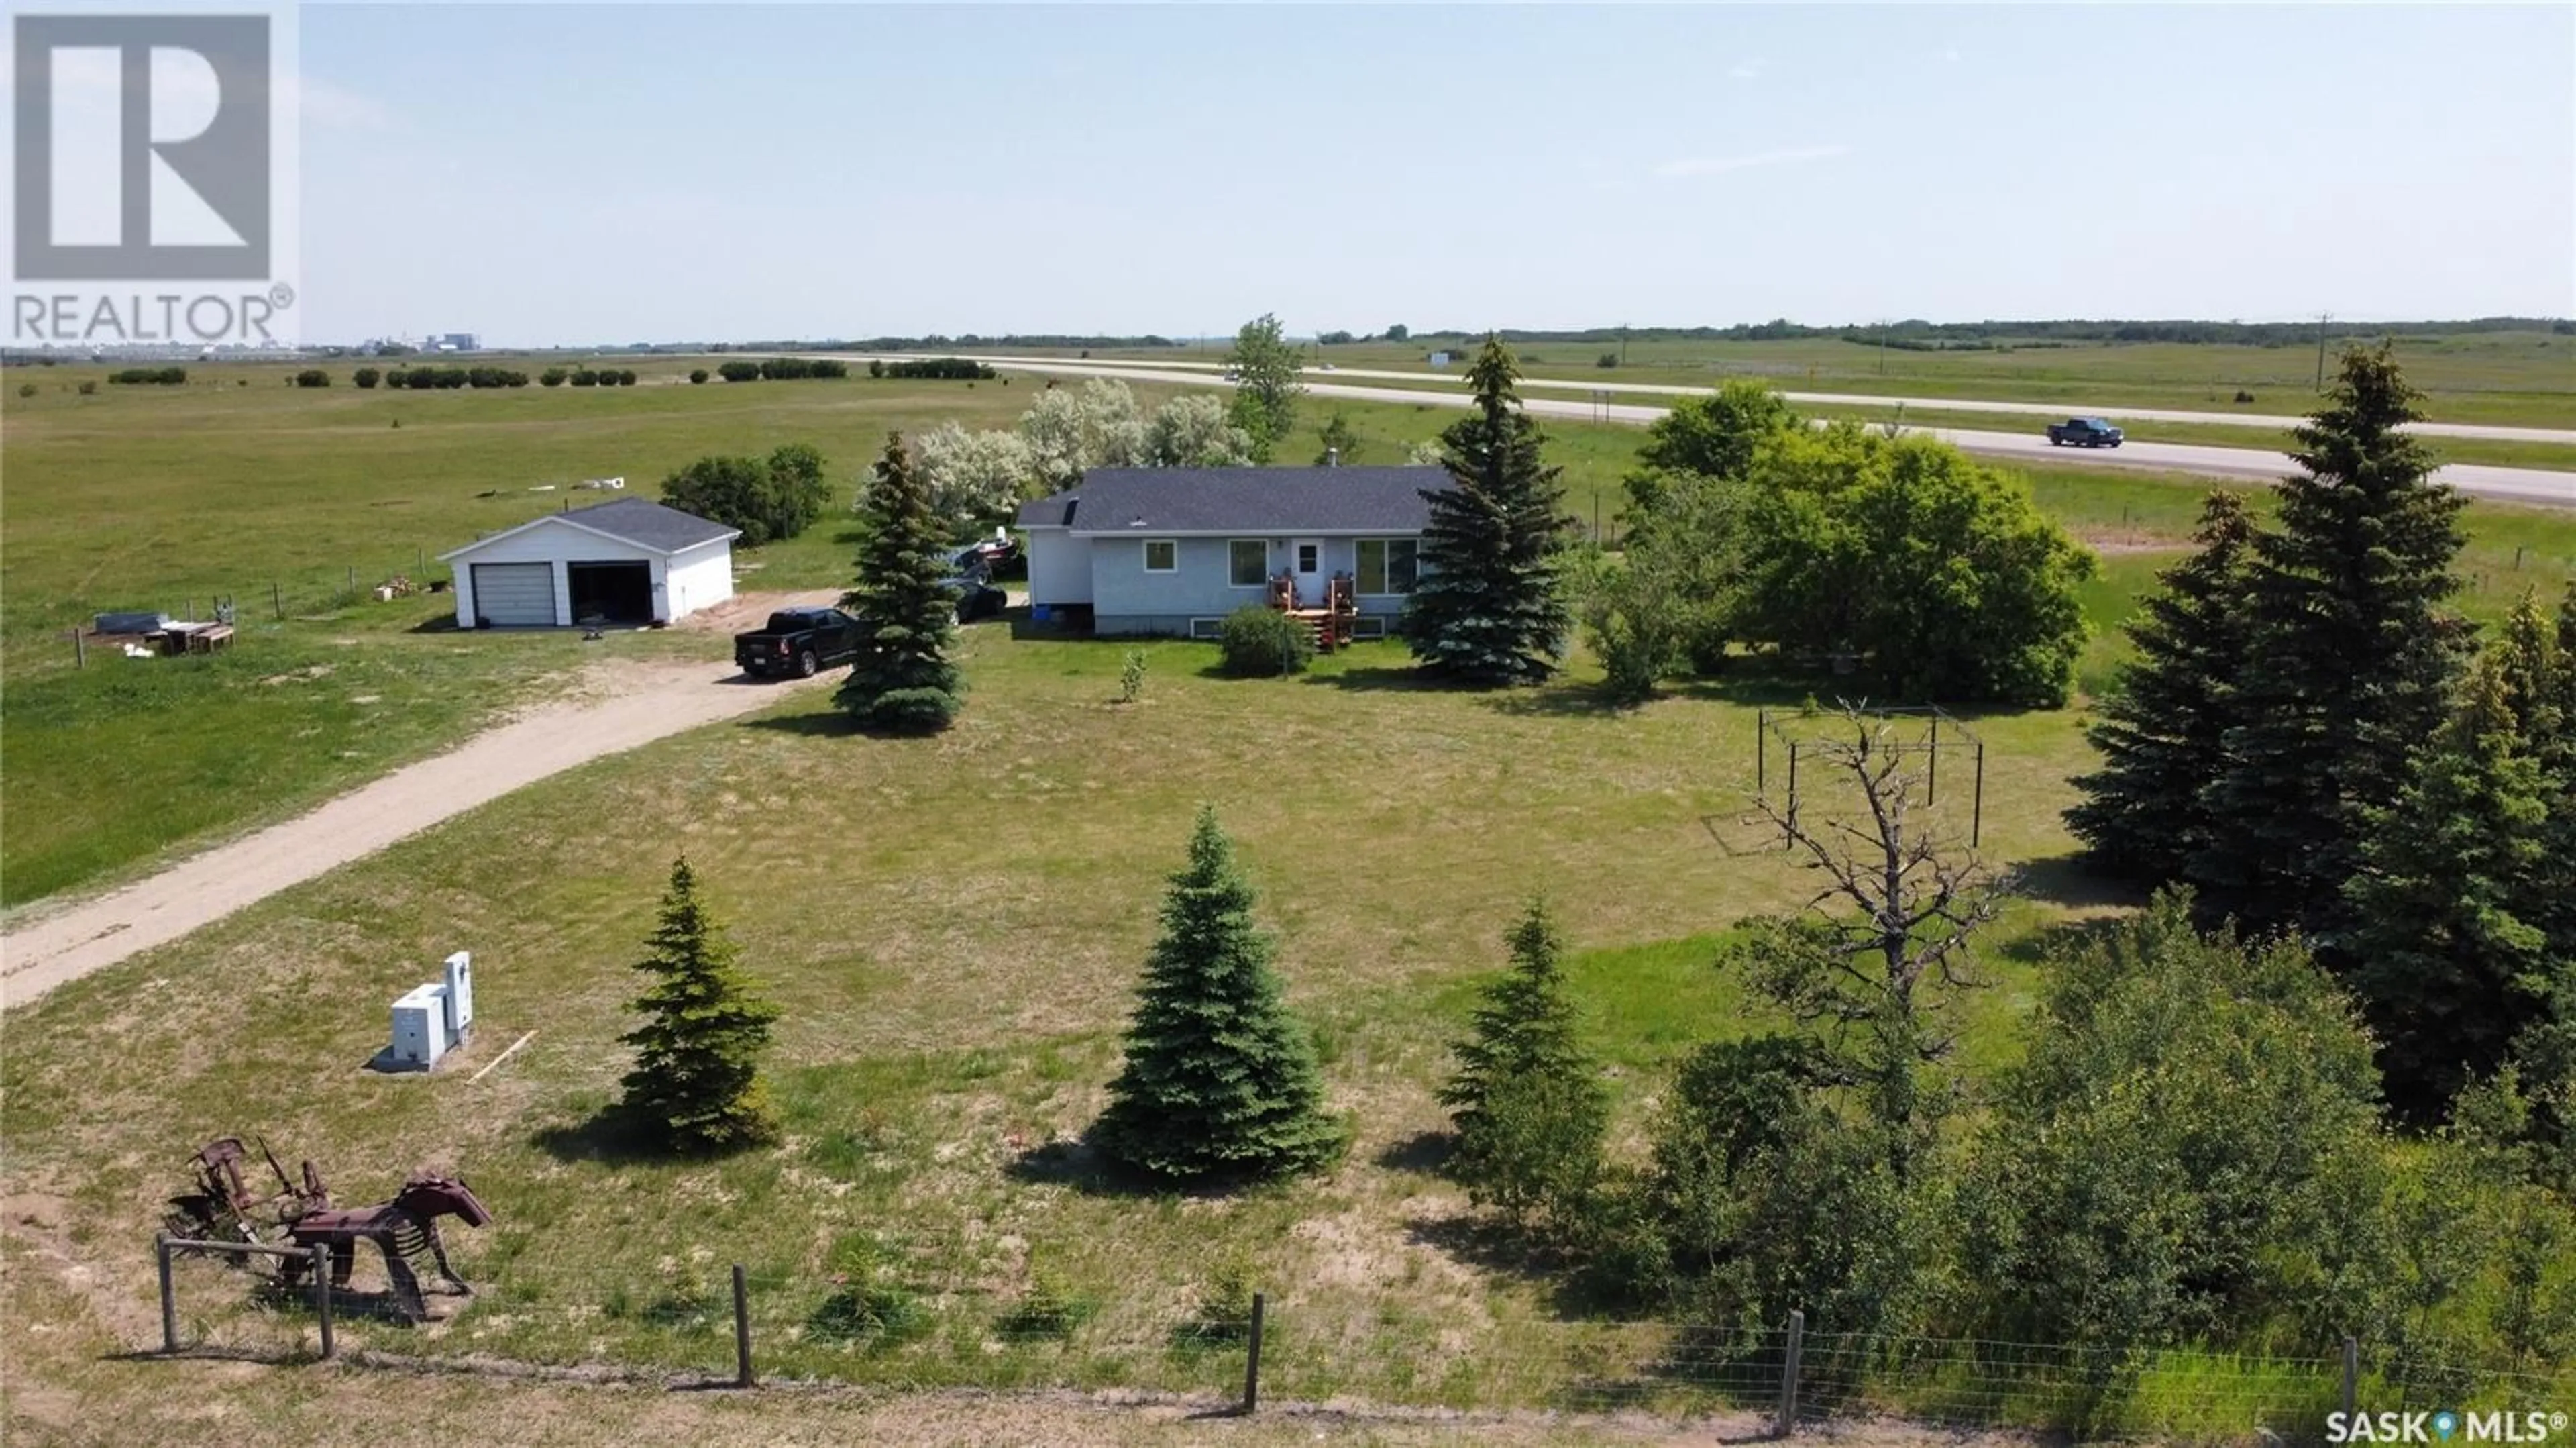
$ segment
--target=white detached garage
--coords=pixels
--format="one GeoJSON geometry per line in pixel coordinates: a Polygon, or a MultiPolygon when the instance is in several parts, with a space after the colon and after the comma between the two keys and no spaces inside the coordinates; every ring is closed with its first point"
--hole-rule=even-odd
{"type": "Polygon", "coordinates": [[[730,545],[740,532],[646,499],[628,498],[540,518],[441,555],[453,567],[458,627],[471,628],[660,624],[733,597],[730,545]]]}

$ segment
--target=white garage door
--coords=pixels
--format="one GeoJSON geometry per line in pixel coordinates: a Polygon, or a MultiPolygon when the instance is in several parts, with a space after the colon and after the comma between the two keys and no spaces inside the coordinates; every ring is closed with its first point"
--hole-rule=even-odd
{"type": "Polygon", "coordinates": [[[490,626],[555,626],[556,620],[554,565],[549,563],[473,564],[474,607],[479,621],[490,626]]]}

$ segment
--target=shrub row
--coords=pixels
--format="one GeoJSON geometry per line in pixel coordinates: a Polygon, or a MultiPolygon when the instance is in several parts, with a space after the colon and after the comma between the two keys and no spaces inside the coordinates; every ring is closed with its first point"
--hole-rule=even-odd
{"type": "Polygon", "coordinates": [[[989,380],[997,375],[990,366],[966,359],[950,357],[886,362],[880,359],[869,362],[870,377],[920,380],[989,380]]]}
{"type": "Polygon", "coordinates": [[[185,385],[187,374],[184,368],[172,366],[159,368],[135,368],[122,370],[110,375],[109,380],[113,385],[185,385]]]}
{"type": "Polygon", "coordinates": [[[718,366],[717,373],[725,382],[742,382],[775,380],[841,379],[849,375],[846,363],[832,359],[774,358],[759,362],[729,361],[718,366]]]}
{"type": "MultiPolygon", "coordinates": [[[[422,367],[391,369],[383,373],[383,382],[387,387],[420,390],[452,389],[470,387],[478,389],[525,387],[531,380],[526,372],[489,366],[436,368],[422,367]]],[[[371,376],[375,369],[361,369],[352,379],[361,389],[374,386],[371,376]]]]}

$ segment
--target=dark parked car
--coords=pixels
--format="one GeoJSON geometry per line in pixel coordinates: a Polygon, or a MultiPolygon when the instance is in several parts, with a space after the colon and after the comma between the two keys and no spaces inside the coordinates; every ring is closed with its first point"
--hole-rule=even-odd
{"type": "Polygon", "coordinates": [[[836,608],[816,607],[773,612],[763,630],[735,635],[735,660],[747,674],[811,677],[821,668],[851,661],[858,650],[859,624],[836,608]]]}
{"type": "Polygon", "coordinates": [[[2049,425],[2045,432],[2052,445],[2100,446],[2119,447],[2123,440],[2123,430],[2098,417],[2072,418],[2063,423],[2049,425]]]}
{"type": "Polygon", "coordinates": [[[956,619],[962,625],[999,615],[1007,604],[1007,593],[990,585],[988,574],[981,571],[969,571],[944,580],[944,586],[957,595],[956,619]]]}

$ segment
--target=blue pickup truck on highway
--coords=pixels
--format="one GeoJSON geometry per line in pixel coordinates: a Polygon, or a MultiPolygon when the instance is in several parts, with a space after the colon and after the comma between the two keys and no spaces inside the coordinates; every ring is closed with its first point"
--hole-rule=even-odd
{"type": "Polygon", "coordinates": [[[2080,417],[2047,426],[2046,433],[2049,441],[2056,446],[2072,445],[2090,447],[2100,446],[2119,447],[2123,440],[2122,430],[2099,417],[2080,417]]]}

